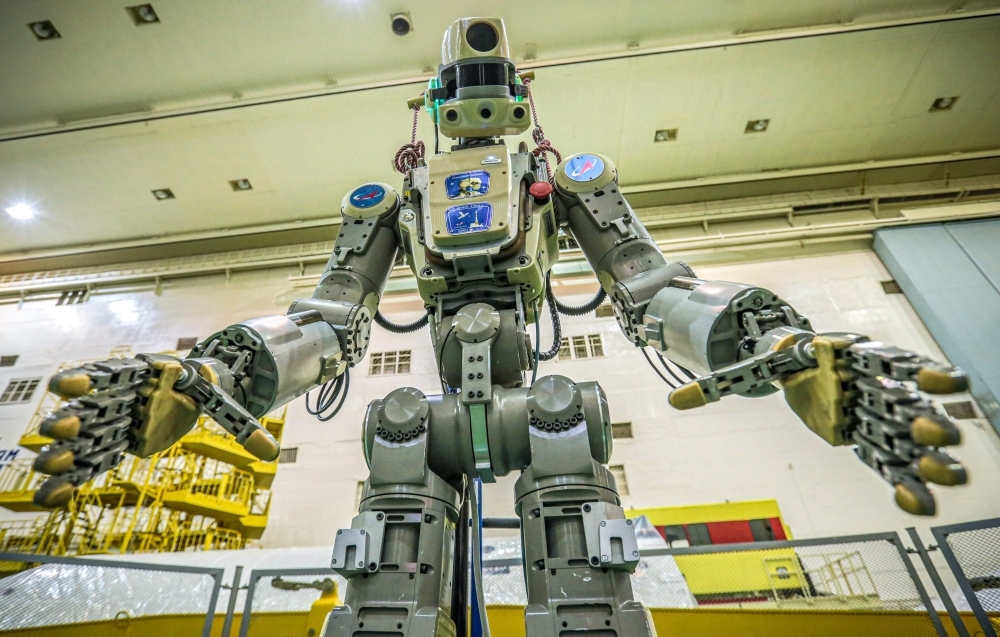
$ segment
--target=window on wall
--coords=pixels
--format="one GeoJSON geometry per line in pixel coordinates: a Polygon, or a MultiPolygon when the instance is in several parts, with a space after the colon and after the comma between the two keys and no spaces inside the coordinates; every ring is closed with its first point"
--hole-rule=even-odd
{"type": "Polygon", "coordinates": [[[621,423],[612,423],[612,439],[629,439],[633,438],[632,422],[623,422],[621,423]]]}
{"type": "Polygon", "coordinates": [[[18,355],[5,355],[0,357],[0,367],[9,367],[15,365],[19,357],[18,355]]]}
{"type": "Polygon", "coordinates": [[[62,292],[56,303],[57,306],[65,305],[80,304],[85,302],[87,298],[87,294],[86,290],[72,290],[62,292]]]}
{"type": "Polygon", "coordinates": [[[712,544],[711,536],[707,524],[700,523],[696,524],[688,524],[686,528],[690,546],[699,546],[712,544]]]}
{"type": "Polygon", "coordinates": [[[405,374],[410,373],[411,365],[411,350],[401,350],[399,351],[373,353],[371,357],[370,364],[369,375],[405,374]]]}
{"type": "Polygon", "coordinates": [[[630,495],[630,492],[624,465],[609,465],[608,468],[615,479],[617,486],[619,496],[626,496],[630,495]]]}
{"type": "Polygon", "coordinates": [[[293,448],[281,448],[279,454],[278,463],[295,463],[297,460],[297,454],[298,448],[297,447],[293,448]]]}
{"type": "Polygon", "coordinates": [[[6,404],[26,402],[31,399],[42,378],[34,378],[32,379],[14,379],[10,381],[0,396],[0,404],[6,404]]]}
{"type": "Polygon", "coordinates": [[[176,350],[180,351],[192,349],[198,342],[198,337],[182,337],[177,340],[176,350]]]}
{"type": "Polygon", "coordinates": [[[589,334],[562,338],[560,344],[559,360],[583,359],[604,356],[604,352],[602,338],[600,334],[589,334]]]}
{"type": "Polygon", "coordinates": [[[614,317],[614,311],[613,306],[609,303],[603,303],[596,308],[595,313],[598,318],[614,317]]]}
{"type": "Polygon", "coordinates": [[[558,246],[560,250],[574,250],[579,249],[579,246],[575,239],[565,234],[560,231],[558,238],[558,246]]]}

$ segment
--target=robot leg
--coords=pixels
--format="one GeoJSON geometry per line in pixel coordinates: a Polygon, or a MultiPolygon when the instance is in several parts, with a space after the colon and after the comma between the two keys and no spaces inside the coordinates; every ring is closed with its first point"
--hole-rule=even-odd
{"type": "Polygon", "coordinates": [[[576,631],[623,637],[654,637],[656,633],[649,613],[633,597],[630,576],[640,559],[632,520],[626,520],[617,494],[615,480],[607,468],[593,457],[590,437],[606,435],[604,422],[589,423],[582,406],[581,386],[563,377],[551,376],[538,380],[528,393],[527,405],[530,415],[531,463],[516,483],[516,511],[521,520],[523,550],[528,603],[525,611],[526,637],[554,637],[576,631]]]}
{"type": "Polygon", "coordinates": [[[373,402],[369,409],[377,412],[379,428],[369,451],[370,478],[365,483],[359,514],[353,519],[351,528],[338,531],[331,567],[348,580],[344,604],[331,611],[323,633],[325,637],[351,637],[359,632],[412,637],[451,637],[456,634],[451,615],[454,543],[461,495],[457,490],[428,468],[427,432],[430,422],[426,397],[419,390],[403,388],[394,391],[385,400],[373,402]]]}

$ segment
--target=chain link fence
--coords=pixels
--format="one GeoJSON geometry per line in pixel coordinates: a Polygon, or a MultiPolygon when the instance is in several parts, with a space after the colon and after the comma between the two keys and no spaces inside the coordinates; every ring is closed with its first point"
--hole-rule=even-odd
{"type": "Polygon", "coordinates": [[[996,637],[1000,631],[1000,518],[968,523],[937,527],[931,529],[941,551],[953,572],[962,590],[986,637],[996,637]]]}
{"type": "Polygon", "coordinates": [[[159,616],[191,616],[192,633],[209,636],[222,582],[223,569],[203,568],[6,553],[0,553],[0,632],[59,625],[113,621],[117,628],[126,628],[136,619],[159,616]]]}

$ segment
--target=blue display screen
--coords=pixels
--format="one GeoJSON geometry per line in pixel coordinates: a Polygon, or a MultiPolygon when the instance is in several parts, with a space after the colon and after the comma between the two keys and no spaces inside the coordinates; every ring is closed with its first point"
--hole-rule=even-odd
{"type": "Polygon", "coordinates": [[[488,202],[463,204],[450,207],[445,210],[445,217],[447,232],[452,235],[486,231],[491,227],[493,207],[488,202]]]}
{"type": "Polygon", "coordinates": [[[604,171],[604,162],[597,156],[590,154],[582,154],[568,160],[565,167],[566,174],[571,180],[579,182],[586,182],[591,181],[599,177],[604,171]]]}
{"type": "Polygon", "coordinates": [[[384,199],[386,192],[384,188],[377,184],[366,184],[355,189],[350,196],[350,201],[352,205],[358,208],[369,208],[375,206],[384,199]]]}
{"type": "Polygon", "coordinates": [[[449,199],[468,198],[473,197],[482,196],[488,193],[490,185],[490,172],[483,170],[472,171],[449,175],[445,181],[446,194],[449,199]]]}

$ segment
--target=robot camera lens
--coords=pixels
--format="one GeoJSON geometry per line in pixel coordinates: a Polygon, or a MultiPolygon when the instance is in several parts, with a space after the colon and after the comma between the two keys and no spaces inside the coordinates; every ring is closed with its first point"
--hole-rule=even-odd
{"type": "Polygon", "coordinates": [[[446,119],[451,122],[458,120],[458,115],[457,111],[453,110],[448,110],[445,114],[446,119]]]}
{"type": "Polygon", "coordinates": [[[483,53],[491,51],[498,45],[499,39],[498,33],[494,27],[487,23],[480,22],[469,27],[466,33],[466,38],[470,47],[479,52],[483,53]]]}
{"type": "Polygon", "coordinates": [[[484,108],[480,110],[480,114],[483,119],[488,119],[492,116],[492,112],[489,108],[484,108]]]}
{"type": "Polygon", "coordinates": [[[513,111],[513,115],[516,119],[520,119],[524,117],[526,112],[524,108],[522,107],[516,107],[513,111]]]}

